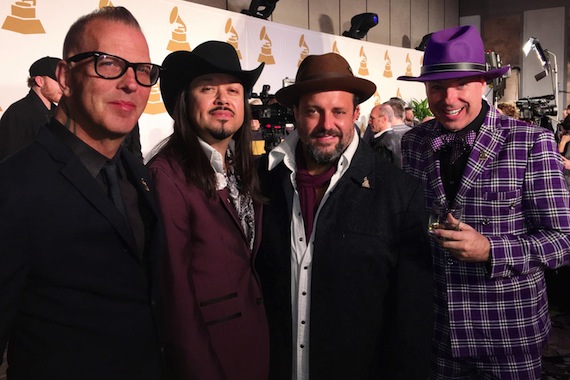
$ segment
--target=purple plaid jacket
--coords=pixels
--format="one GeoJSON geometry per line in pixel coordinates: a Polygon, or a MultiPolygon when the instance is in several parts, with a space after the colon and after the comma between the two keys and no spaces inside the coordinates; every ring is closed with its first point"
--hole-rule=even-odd
{"type": "MultiPolygon", "coordinates": [[[[455,201],[463,210],[463,220],[489,239],[492,259],[487,263],[470,263],[457,260],[432,241],[434,266],[436,322],[434,342],[441,342],[443,330],[449,329],[453,357],[489,356],[538,351],[542,347],[550,330],[550,323],[543,269],[556,268],[568,263],[570,259],[570,195],[564,179],[562,163],[556,148],[552,132],[502,115],[490,107],[469,157],[455,201]]],[[[426,191],[426,206],[445,196],[440,174],[439,155],[430,148],[430,141],[437,136],[440,127],[437,121],[433,120],[414,128],[402,138],[403,170],[423,180],[426,191]]]]}

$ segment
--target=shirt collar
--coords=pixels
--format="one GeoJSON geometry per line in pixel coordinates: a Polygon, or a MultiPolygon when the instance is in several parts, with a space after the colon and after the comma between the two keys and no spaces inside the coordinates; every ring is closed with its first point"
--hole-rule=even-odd
{"type": "Polygon", "coordinates": [[[386,129],[375,134],[374,133],[374,138],[378,138],[379,137],[385,133],[389,131],[393,131],[394,130],[390,127],[386,129]]]}
{"type": "MultiPolygon", "coordinates": [[[[72,150],[93,177],[97,176],[102,168],[109,159],[98,152],[72,133],[58,121],[54,118],[51,125],[53,134],[69,148],[72,150]]],[[[122,147],[120,147],[113,160],[118,161],[118,157],[120,157],[122,147]]]]}
{"type": "MultiPolygon", "coordinates": [[[[295,173],[296,171],[295,148],[299,141],[299,139],[297,131],[292,131],[279,145],[269,152],[268,163],[268,170],[273,170],[279,163],[283,162],[289,170],[295,173]]],[[[337,175],[342,176],[349,166],[359,143],[359,138],[354,132],[352,141],[342,154],[337,163],[337,169],[335,176],[337,175]]]]}
{"type": "MultiPolygon", "coordinates": [[[[212,167],[215,173],[225,174],[224,165],[224,158],[217,150],[207,143],[204,140],[197,136],[199,142],[204,152],[209,160],[212,167]]],[[[233,152],[235,144],[234,140],[232,139],[229,144],[228,148],[233,152]]]]}

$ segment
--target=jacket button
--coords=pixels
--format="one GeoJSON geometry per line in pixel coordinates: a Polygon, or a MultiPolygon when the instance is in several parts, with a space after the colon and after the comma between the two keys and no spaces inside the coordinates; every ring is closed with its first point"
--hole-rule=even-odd
{"type": "Polygon", "coordinates": [[[486,226],[487,225],[491,224],[490,223],[490,220],[488,218],[484,218],[486,219],[483,219],[481,223],[486,226]]]}
{"type": "Polygon", "coordinates": [[[256,303],[259,305],[263,304],[263,298],[259,297],[257,298],[256,299],[256,303]]]}

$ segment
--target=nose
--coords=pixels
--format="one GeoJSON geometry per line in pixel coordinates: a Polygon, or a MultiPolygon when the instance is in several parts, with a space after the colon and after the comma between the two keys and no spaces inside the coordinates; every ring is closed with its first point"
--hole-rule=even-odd
{"type": "Polygon", "coordinates": [[[121,86],[127,91],[132,92],[136,91],[139,85],[137,81],[136,80],[136,75],[133,67],[128,67],[125,73],[119,78],[121,82],[121,86]]]}
{"type": "Polygon", "coordinates": [[[447,102],[452,102],[456,100],[457,98],[457,91],[454,87],[450,86],[445,89],[445,98],[447,102]]]}
{"type": "Polygon", "coordinates": [[[228,104],[227,95],[225,92],[226,91],[218,90],[215,99],[215,104],[221,105],[222,104],[228,104]]]}

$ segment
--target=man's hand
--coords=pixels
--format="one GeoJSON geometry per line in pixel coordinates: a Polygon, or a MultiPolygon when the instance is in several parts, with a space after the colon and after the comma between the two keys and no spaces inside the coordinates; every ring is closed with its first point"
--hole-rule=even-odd
{"type": "Polygon", "coordinates": [[[488,239],[469,225],[459,221],[450,214],[448,214],[447,220],[451,226],[458,226],[457,230],[453,230],[437,229],[432,232],[436,242],[456,258],[460,260],[471,262],[486,262],[490,256],[490,244],[488,239]]]}

